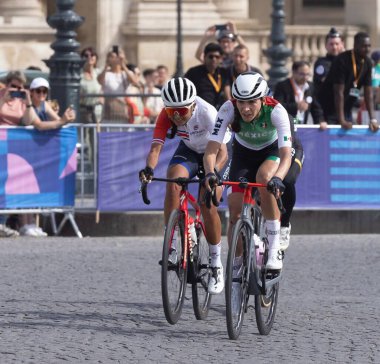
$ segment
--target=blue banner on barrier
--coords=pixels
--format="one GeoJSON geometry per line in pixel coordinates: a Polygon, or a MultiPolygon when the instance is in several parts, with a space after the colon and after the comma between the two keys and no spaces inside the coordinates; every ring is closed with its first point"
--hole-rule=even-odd
{"type": "Polygon", "coordinates": [[[322,132],[317,129],[298,128],[298,134],[303,144],[305,153],[305,161],[303,170],[296,185],[297,195],[296,207],[308,209],[351,209],[373,209],[380,208],[380,134],[371,132],[367,129],[353,129],[346,131],[340,128],[332,129],[322,132]]]}
{"type": "MultiPolygon", "coordinates": [[[[305,161],[303,170],[297,182],[297,200],[296,207],[308,209],[333,209],[352,208],[357,209],[380,208],[380,133],[375,134],[365,129],[356,129],[345,131],[339,128],[322,132],[317,129],[298,128],[298,134],[304,146],[305,152],[305,161]]],[[[98,137],[99,155],[98,188],[98,209],[102,211],[121,211],[162,210],[165,192],[165,183],[152,183],[149,187],[149,196],[152,203],[148,206],[142,202],[141,195],[137,193],[139,186],[138,171],[145,167],[145,159],[150,147],[152,136],[152,131],[138,131],[134,132],[100,132],[98,137]]],[[[166,141],[162,150],[159,163],[155,171],[155,176],[163,178],[166,174],[166,169],[178,143],[178,139],[166,141]]],[[[226,206],[225,200],[222,206],[226,206]]]]}
{"type": "Polygon", "coordinates": [[[76,146],[77,140],[76,128],[71,127],[42,132],[32,129],[17,128],[7,129],[0,129],[0,209],[19,208],[34,208],[53,207],[74,206],[75,196],[75,177],[77,158],[76,146]]]}

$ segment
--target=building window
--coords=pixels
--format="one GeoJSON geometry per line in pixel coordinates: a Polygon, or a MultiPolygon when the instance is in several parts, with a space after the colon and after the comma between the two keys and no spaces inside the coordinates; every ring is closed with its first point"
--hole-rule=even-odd
{"type": "Polygon", "coordinates": [[[344,7],[344,0],[303,0],[303,6],[306,7],[344,7]]]}

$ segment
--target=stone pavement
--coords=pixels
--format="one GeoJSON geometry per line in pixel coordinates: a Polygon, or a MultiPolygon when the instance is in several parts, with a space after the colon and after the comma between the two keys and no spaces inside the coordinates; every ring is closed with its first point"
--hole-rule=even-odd
{"type": "Polygon", "coordinates": [[[142,237],[84,238],[31,238],[1,239],[0,247],[0,363],[173,363],[177,362],[200,363],[380,363],[380,334],[378,322],[380,315],[380,235],[294,235],[286,258],[284,279],[281,284],[278,310],[272,332],[266,337],[258,335],[253,310],[249,310],[239,341],[230,341],[226,332],[224,294],[215,297],[207,321],[197,321],[192,312],[190,288],[180,322],[173,326],[166,323],[162,308],[160,288],[160,268],[157,262],[160,258],[161,238],[142,237]]]}

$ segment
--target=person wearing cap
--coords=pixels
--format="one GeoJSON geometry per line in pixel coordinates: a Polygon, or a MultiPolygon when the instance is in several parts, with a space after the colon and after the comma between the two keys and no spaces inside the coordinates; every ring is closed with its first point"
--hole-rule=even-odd
{"type": "MultiPolygon", "coordinates": [[[[324,57],[320,57],[316,60],[314,64],[313,81],[315,89],[316,96],[319,101],[320,97],[319,93],[323,83],[324,82],[331,67],[331,65],[336,56],[344,51],[344,45],[342,35],[338,32],[336,28],[332,27],[328,33],[325,38],[325,47],[327,52],[324,57]]],[[[321,128],[324,129],[328,126],[324,121],[321,124],[321,128]]]]}
{"type": "Polygon", "coordinates": [[[229,68],[233,63],[232,58],[232,54],[235,47],[237,44],[246,45],[242,37],[237,31],[236,25],[230,21],[225,24],[219,25],[214,25],[207,28],[202,38],[196,51],[195,56],[200,62],[204,61],[204,55],[203,51],[205,47],[205,45],[211,42],[217,41],[221,47],[223,52],[223,59],[220,67],[229,68]]]}
{"type": "Polygon", "coordinates": [[[32,124],[36,129],[41,130],[47,130],[56,129],[70,122],[74,122],[76,114],[75,111],[72,107],[68,107],[65,111],[61,117],[54,111],[49,102],[47,102],[48,93],[50,88],[49,82],[45,79],[41,77],[39,77],[32,80],[30,87],[31,104],[36,114],[36,116],[33,120],[32,124]]]}

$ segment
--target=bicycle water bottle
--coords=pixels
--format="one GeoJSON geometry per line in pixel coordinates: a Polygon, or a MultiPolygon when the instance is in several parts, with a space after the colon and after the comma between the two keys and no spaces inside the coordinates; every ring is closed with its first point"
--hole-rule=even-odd
{"type": "Polygon", "coordinates": [[[256,254],[256,261],[258,266],[262,266],[263,265],[264,255],[264,244],[263,240],[257,235],[255,233],[253,239],[256,249],[255,248],[256,254]]]}

